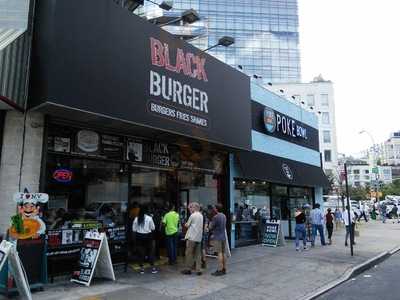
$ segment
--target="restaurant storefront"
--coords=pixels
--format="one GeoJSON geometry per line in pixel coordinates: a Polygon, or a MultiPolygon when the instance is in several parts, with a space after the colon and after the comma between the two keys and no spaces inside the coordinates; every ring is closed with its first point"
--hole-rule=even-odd
{"type": "MultiPolygon", "coordinates": [[[[57,257],[76,255],[85,230],[96,228],[107,232],[112,256],[129,252],[131,240],[131,223],[140,205],[145,204],[149,206],[156,223],[156,255],[162,255],[164,250],[160,221],[170,202],[176,204],[183,224],[187,219],[187,208],[189,201],[199,202],[204,209],[213,204],[221,203],[226,213],[230,210],[229,181],[229,153],[240,150],[248,152],[251,148],[250,129],[251,125],[250,84],[248,77],[207,54],[123,9],[112,1],[96,0],[95,10],[90,0],[79,3],[79,9],[70,0],[42,1],[38,5],[34,41],[30,101],[30,110],[45,115],[44,136],[40,190],[50,195],[44,213],[49,239],[49,269],[58,274],[57,257]],[[87,16],[98,21],[87,26],[87,16]],[[69,15],[74,15],[74,23],[70,22],[69,15]],[[100,45],[98,33],[102,33],[100,45]],[[64,32],[59,35],[52,32],[64,32]]],[[[118,256],[123,262],[127,258],[123,254],[118,256]]]]}
{"type": "MultiPolygon", "coordinates": [[[[317,117],[269,91],[254,84],[251,85],[252,127],[251,133],[252,139],[252,151],[246,152],[240,151],[230,156],[231,202],[232,229],[231,233],[232,247],[238,247],[253,244],[258,244],[262,242],[265,220],[280,220],[282,231],[286,238],[295,238],[295,220],[294,215],[296,208],[303,208],[307,216],[314,203],[322,203],[322,188],[328,184],[326,177],[323,173],[319,149],[317,117]]],[[[310,235],[311,226],[308,231],[310,235]]]]}

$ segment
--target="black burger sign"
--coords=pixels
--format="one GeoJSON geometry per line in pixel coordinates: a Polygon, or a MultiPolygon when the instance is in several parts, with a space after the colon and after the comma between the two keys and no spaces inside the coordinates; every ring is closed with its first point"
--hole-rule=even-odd
{"type": "Polygon", "coordinates": [[[40,17],[36,19],[36,27],[33,49],[31,106],[48,113],[63,110],[63,116],[67,111],[77,119],[82,119],[82,114],[98,117],[98,123],[112,123],[115,127],[119,121],[124,126],[140,126],[203,140],[238,149],[251,150],[251,121],[250,82],[249,77],[158,27],[122,8],[110,0],[87,0],[77,3],[69,0],[39,1],[37,12],[40,17]],[[74,15],[74,23],[70,19],[70,15],[74,15]],[[54,36],[53,32],[64,32],[54,36]],[[87,22],[89,16],[94,22],[87,22]]]}

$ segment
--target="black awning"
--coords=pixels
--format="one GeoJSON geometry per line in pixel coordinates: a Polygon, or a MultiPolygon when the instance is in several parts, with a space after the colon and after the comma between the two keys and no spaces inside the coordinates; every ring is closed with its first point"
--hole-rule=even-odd
{"type": "Polygon", "coordinates": [[[236,157],[244,175],[245,179],[262,180],[274,183],[289,185],[314,187],[319,186],[325,187],[329,186],[329,182],[322,169],[322,168],[292,160],[290,160],[275,156],[255,151],[250,152],[241,152],[237,153],[236,157]]]}

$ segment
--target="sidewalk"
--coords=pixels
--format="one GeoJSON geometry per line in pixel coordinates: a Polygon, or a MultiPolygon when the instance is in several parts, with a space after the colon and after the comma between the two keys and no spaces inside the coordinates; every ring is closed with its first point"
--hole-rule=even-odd
{"type": "Polygon", "coordinates": [[[47,286],[43,292],[33,294],[33,298],[42,300],[81,299],[89,300],[102,299],[120,300],[125,299],[236,299],[244,300],[249,299],[299,299],[342,276],[346,271],[385,251],[388,251],[400,245],[400,224],[392,224],[389,219],[387,224],[377,222],[362,223],[360,237],[356,238],[357,245],[354,246],[354,257],[350,257],[350,249],[344,247],[344,229],[334,233],[334,245],[321,247],[318,238],[316,247],[304,252],[295,252],[293,241],[288,241],[286,246],[275,248],[259,246],[251,246],[233,250],[233,256],[229,259],[228,274],[223,277],[214,277],[209,274],[215,269],[216,261],[209,258],[209,269],[205,271],[203,276],[185,276],[180,274],[180,268],[167,266],[161,268],[160,272],[155,275],[149,274],[141,275],[130,270],[126,273],[116,272],[117,282],[95,280],[89,288],[84,287],[64,281],[47,286]]]}

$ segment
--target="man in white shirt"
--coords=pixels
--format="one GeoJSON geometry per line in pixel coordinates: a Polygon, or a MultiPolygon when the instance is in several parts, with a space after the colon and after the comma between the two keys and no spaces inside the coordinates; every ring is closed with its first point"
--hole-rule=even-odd
{"type": "Polygon", "coordinates": [[[201,244],[203,233],[203,216],[200,212],[200,206],[197,202],[193,202],[189,204],[189,210],[191,214],[185,226],[187,230],[185,237],[186,243],[185,259],[186,263],[186,269],[182,271],[182,274],[189,275],[191,274],[191,269],[195,263],[195,266],[197,275],[201,275],[201,248],[201,244]]]}
{"type": "Polygon", "coordinates": [[[354,236],[355,216],[353,211],[351,209],[350,212],[350,224],[349,221],[349,208],[347,205],[345,210],[342,215],[343,221],[345,225],[346,229],[345,246],[348,246],[348,243],[347,243],[349,235],[350,235],[352,245],[353,244],[355,244],[354,237],[354,236]],[[351,236],[350,233],[350,229],[351,231],[351,236]]]}

